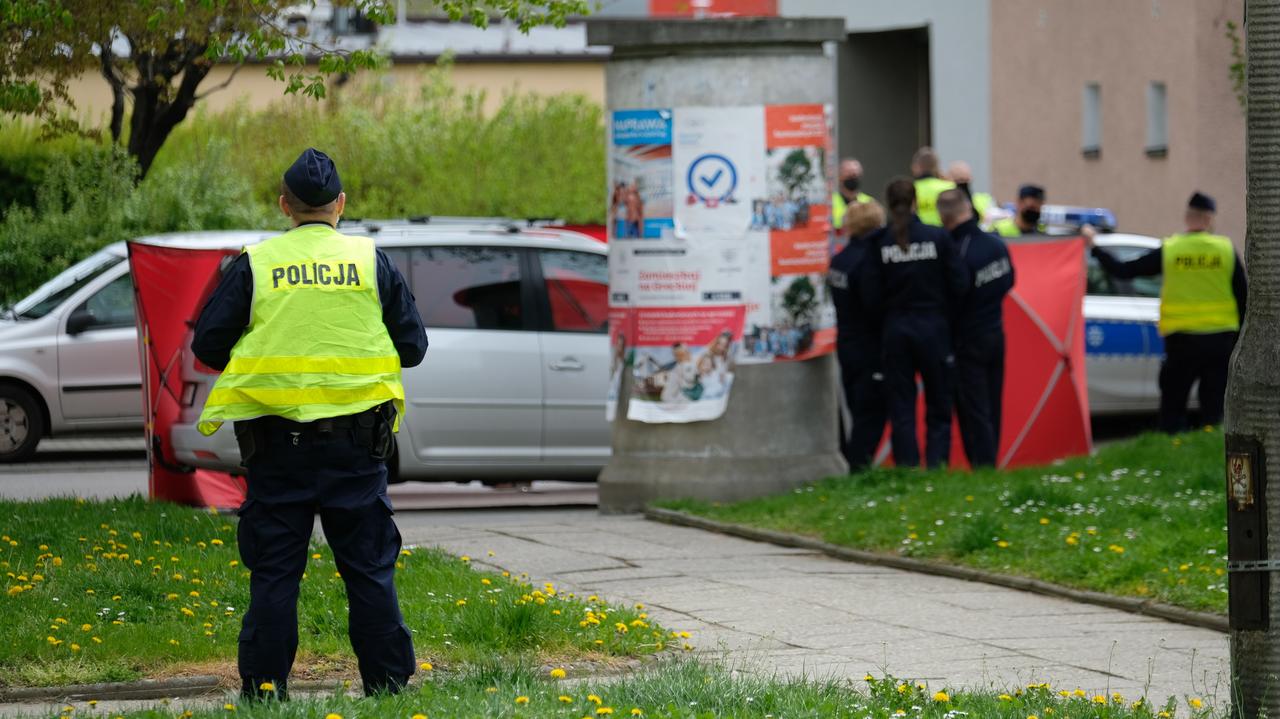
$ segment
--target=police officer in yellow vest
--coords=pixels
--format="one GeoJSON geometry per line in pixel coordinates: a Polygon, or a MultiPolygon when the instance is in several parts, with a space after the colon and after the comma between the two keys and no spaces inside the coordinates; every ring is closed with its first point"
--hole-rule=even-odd
{"type": "Polygon", "coordinates": [[[917,215],[921,222],[930,225],[941,227],[942,222],[937,209],[937,198],[942,192],[956,187],[955,183],[938,177],[939,167],[939,157],[932,147],[925,146],[920,148],[913,157],[911,165],[916,195],[917,215]]]}
{"type": "Polygon", "coordinates": [[[873,198],[860,190],[860,183],[863,172],[862,164],[854,158],[844,158],[841,162],[839,168],[839,184],[836,191],[832,196],[832,226],[837,230],[842,230],[845,216],[850,205],[854,204],[874,202],[873,198]]]}
{"type": "Polygon", "coordinates": [[[993,231],[1003,237],[1014,238],[1030,234],[1045,234],[1047,230],[1046,226],[1040,221],[1042,208],[1045,200],[1045,189],[1033,184],[1024,184],[1019,189],[1015,215],[1011,218],[1003,218],[993,224],[993,231]]]}
{"type": "Polygon", "coordinates": [[[200,417],[200,431],[210,434],[226,421],[232,421],[247,474],[247,498],[240,510],[238,535],[241,560],[250,571],[250,599],[239,636],[239,669],[246,698],[286,698],[288,677],[298,645],[297,602],[316,513],[346,588],[349,609],[349,633],[366,693],[398,692],[415,670],[413,645],[399,608],[393,577],[401,543],[388,496],[386,463],[394,447],[394,428],[405,406],[400,369],[421,363],[428,343],[412,294],[399,271],[369,238],[342,235],[335,228],[346,201],[335,165],[324,153],[308,148],[284,174],[279,205],[295,228],[247,249],[226,270],[196,323],[192,349],[199,361],[221,371],[200,417]]]}
{"type": "Polygon", "coordinates": [[[1163,274],[1159,330],[1164,339],[1165,356],[1160,373],[1160,428],[1168,433],[1187,429],[1186,405],[1192,385],[1198,380],[1202,424],[1217,424],[1222,420],[1229,361],[1246,306],[1247,286],[1244,270],[1229,238],[1212,233],[1212,220],[1217,206],[1212,198],[1196,191],[1190,199],[1186,213],[1186,232],[1166,238],[1161,247],[1127,262],[1119,261],[1102,247],[1093,246],[1094,228],[1086,227],[1081,230],[1092,247],[1092,254],[1107,272],[1122,279],[1163,274]]]}

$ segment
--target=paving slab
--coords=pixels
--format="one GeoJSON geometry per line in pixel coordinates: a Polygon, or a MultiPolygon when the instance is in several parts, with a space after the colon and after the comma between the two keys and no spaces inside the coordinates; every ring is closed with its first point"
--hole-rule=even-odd
{"type": "Polygon", "coordinates": [[[534,583],[549,581],[566,591],[600,595],[618,603],[644,603],[652,617],[670,629],[691,631],[697,652],[751,672],[772,675],[859,679],[867,673],[892,675],[960,688],[1004,688],[1042,681],[1095,693],[1119,691],[1131,697],[1208,696],[1225,692],[1229,668],[1227,636],[1222,633],[1001,587],[840,561],[809,550],[780,547],[627,516],[603,516],[589,510],[556,510],[522,515],[503,513],[404,513],[398,516],[406,542],[438,545],[450,552],[470,555],[477,564],[528,575],[534,583]]]}

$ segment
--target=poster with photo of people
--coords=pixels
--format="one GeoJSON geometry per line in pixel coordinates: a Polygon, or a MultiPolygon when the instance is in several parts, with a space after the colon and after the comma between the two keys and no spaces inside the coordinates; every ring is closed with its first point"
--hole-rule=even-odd
{"type": "MultiPolygon", "coordinates": [[[[610,182],[611,239],[610,258],[611,345],[624,366],[630,362],[633,381],[626,417],[645,422],[686,422],[719,418],[727,405],[734,365],[808,359],[834,350],[835,317],[824,279],[831,253],[830,171],[832,150],[830,112],[823,104],[716,108],[689,107],[666,110],[621,110],[611,113],[610,182]],[[664,152],[669,224],[655,231],[649,223],[653,203],[643,189],[662,186],[658,161],[652,158],[664,152]],[[627,207],[631,182],[639,176],[641,207],[627,207]],[[632,239],[657,240],[643,243],[626,242],[632,239]]],[[[616,410],[621,371],[611,377],[611,419],[616,410]]]]}

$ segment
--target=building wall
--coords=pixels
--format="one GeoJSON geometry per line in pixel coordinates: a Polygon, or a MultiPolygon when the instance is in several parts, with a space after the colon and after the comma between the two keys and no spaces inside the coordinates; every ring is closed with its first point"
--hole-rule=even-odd
{"type": "Polygon", "coordinates": [[[1244,116],[1231,91],[1228,69],[1231,61],[1224,23],[1229,17],[1241,21],[1242,0],[991,0],[991,126],[993,138],[993,190],[1000,201],[1012,199],[1020,183],[1031,181],[1045,185],[1051,203],[1106,206],[1115,211],[1122,230],[1159,236],[1179,230],[1187,197],[1197,188],[1219,199],[1218,229],[1241,242],[1243,237],[1244,116]],[[1167,84],[1168,156],[1154,157],[1147,155],[1147,86],[1152,80],[1167,84]],[[1101,87],[1101,153],[1094,159],[1082,153],[1084,85],[1094,81],[1101,87]]]}
{"type": "MultiPolygon", "coordinates": [[[[482,89],[487,91],[486,109],[493,110],[501,100],[503,93],[517,89],[540,94],[579,93],[600,104],[604,103],[604,59],[598,61],[454,63],[451,73],[455,85],[462,90],[482,89]]],[[[243,68],[227,88],[213,93],[198,106],[215,112],[233,105],[244,98],[252,109],[264,107],[283,98],[283,84],[266,77],[263,67],[250,65],[243,68]]],[[[88,74],[72,82],[70,91],[77,104],[78,114],[90,122],[104,122],[111,104],[110,88],[100,75],[88,74]]],[[[424,73],[435,65],[418,63],[395,64],[386,74],[367,74],[357,77],[359,81],[388,83],[395,87],[414,89],[420,86],[424,73]]],[[[232,70],[229,66],[217,66],[201,85],[205,88],[212,88],[224,82],[232,70]]],[[[298,97],[299,102],[311,101],[298,97]]]]}
{"type": "MultiPolygon", "coordinates": [[[[988,187],[992,177],[992,17],[992,0],[780,0],[779,10],[782,16],[844,17],[849,33],[927,27],[930,35],[931,102],[933,143],[944,161],[967,160],[973,168],[975,187],[988,187]]],[[[890,174],[907,171],[910,157],[906,157],[890,174]]],[[[841,154],[857,154],[857,147],[840,147],[841,154]]]]}

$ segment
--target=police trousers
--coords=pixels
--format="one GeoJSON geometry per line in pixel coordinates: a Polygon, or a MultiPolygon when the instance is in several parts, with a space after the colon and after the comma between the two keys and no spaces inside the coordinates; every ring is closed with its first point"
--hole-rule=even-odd
{"type": "Polygon", "coordinates": [[[1005,338],[1002,328],[975,336],[966,337],[957,344],[955,355],[956,366],[955,385],[956,413],[963,445],[970,465],[974,467],[992,466],[996,463],[1000,440],[1005,354],[1005,338]]]}
{"type": "Polygon", "coordinates": [[[1161,431],[1174,433],[1188,429],[1187,405],[1192,385],[1199,380],[1198,396],[1201,412],[1201,424],[1212,425],[1222,422],[1230,359],[1238,335],[1235,331],[1207,334],[1173,333],[1164,338],[1165,355],[1159,375],[1160,397],[1159,424],[1161,431]]]}
{"type": "Polygon", "coordinates": [[[924,387],[926,410],[926,463],[929,468],[944,467],[950,455],[952,408],[952,385],[954,366],[949,325],[945,316],[938,312],[915,312],[907,311],[888,316],[885,320],[883,342],[883,364],[890,422],[894,462],[897,467],[919,467],[920,461],[916,419],[917,394],[916,375],[920,376],[924,387]]]}
{"type": "Polygon", "coordinates": [[[399,691],[414,672],[414,649],[400,610],[393,577],[402,542],[386,492],[387,478],[385,463],[372,457],[370,448],[349,427],[321,434],[298,424],[275,418],[265,418],[260,445],[247,463],[248,498],[240,510],[238,537],[242,562],[250,571],[250,605],[244,617],[239,638],[239,669],[246,695],[257,695],[261,682],[274,682],[278,695],[283,694],[298,645],[298,603],[300,584],[307,562],[315,515],[319,514],[324,534],[344,583],[349,606],[348,629],[366,693],[399,691]]]}
{"type": "Polygon", "coordinates": [[[842,452],[852,473],[870,467],[877,448],[884,434],[888,411],[880,362],[879,343],[873,340],[859,344],[842,342],[837,345],[837,355],[840,363],[842,386],[848,408],[852,419],[851,426],[842,438],[842,452]]]}

